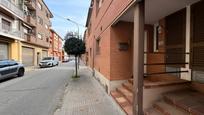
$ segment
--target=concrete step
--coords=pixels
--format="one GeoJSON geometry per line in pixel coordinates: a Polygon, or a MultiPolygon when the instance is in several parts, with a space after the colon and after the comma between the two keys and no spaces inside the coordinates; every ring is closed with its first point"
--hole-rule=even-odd
{"type": "Polygon", "coordinates": [[[126,82],[122,84],[124,88],[125,88],[131,92],[133,92],[133,84],[129,83],[130,82],[126,82]]]}
{"type": "Polygon", "coordinates": [[[147,110],[144,112],[144,115],[164,115],[162,113],[153,108],[151,108],[147,110]]]}
{"type": "Polygon", "coordinates": [[[164,94],[164,99],[166,102],[176,106],[184,110],[189,112],[190,114],[195,115],[204,115],[204,94],[198,92],[193,90],[189,90],[190,89],[186,90],[182,90],[171,92],[164,94]]]}
{"type": "Polygon", "coordinates": [[[188,84],[186,85],[190,84],[190,81],[189,81],[178,79],[179,80],[167,81],[156,81],[144,80],[144,88],[155,88],[168,86],[179,85],[183,85],[188,84]]]}
{"type": "Polygon", "coordinates": [[[190,115],[190,113],[183,110],[179,108],[178,108],[175,106],[168,104],[164,101],[159,101],[157,102],[152,106],[155,108],[155,109],[165,115],[190,115]]]}
{"type": "Polygon", "coordinates": [[[132,115],[133,114],[132,111],[132,104],[130,104],[128,100],[120,93],[117,91],[111,91],[111,95],[118,104],[124,111],[127,115],[132,115]]]}
{"type": "Polygon", "coordinates": [[[120,87],[115,90],[118,91],[120,93],[127,99],[130,104],[133,104],[133,93],[128,90],[127,89],[123,87],[120,87]]]}

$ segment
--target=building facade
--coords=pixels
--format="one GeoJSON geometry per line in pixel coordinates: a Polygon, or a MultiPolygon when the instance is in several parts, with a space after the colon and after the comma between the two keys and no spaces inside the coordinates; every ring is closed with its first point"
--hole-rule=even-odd
{"type": "Polygon", "coordinates": [[[21,25],[24,17],[23,10],[22,11],[23,2],[20,0],[1,0],[0,3],[0,60],[5,59],[15,59],[19,60],[20,58],[18,54],[19,50],[16,48],[20,47],[19,45],[20,41],[23,41],[23,34],[22,29],[23,29],[21,25]]]}
{"type": "Polygon", "coordinates": [[[52,56],[60,58],[59,59],[59,61],[63,61],[64,57],[64,54],[62,49],[63,45],[62,47],[63,40],[52,28],[50,31],[51,34],[50,41],[49,55],[52,56]]]}
{"type": "Polygon", "coordinates": [[[88,65],[93,70],[93,74],[98,81],[103,85],[106,90],[115,100],[128,115],[159,114],[194,114],[203,113],[202,108],[204,105],[201,101],[202,93],[204,92],[203,71],[203,44],[202,40],[204,31],[203,21],[204,17],[203,12],[204,4],[203,0],[188,0],[180,1],[174,0],[170,1],[166,0],[116,0],[92,0],[89,11],[87,21],[87,30],[85,36],[87,50],[86,57],[87,57],[86,61],[88,65]]]}
{"type": "Polygon", "coordinates": [[[51,26],[50,18],[54,17],[43,0],[1,0],[0,2],[1,14],[1,30],[0,49],[0,59],[13,59],[17,61],[21,62],[26,66],[37,66],[42,57],[48,56],[49,42],[50,35],[49,31],[51,26]]]}
{"type": "Polygon", "coordinates": [[[25,0],[24,5],[24,18],[23,29],[25,42],[24,40],[21,44],[21,49],[22,53],[20,54],[21,56],[21,60],[20,60],[24,65],[29,66],[36,66],[43,57],[47,57],[50,43],[49,44],[50,32],[51,22],[50,20],[53,16],[46,4],[45,4],[43,0],[25,0]]]}

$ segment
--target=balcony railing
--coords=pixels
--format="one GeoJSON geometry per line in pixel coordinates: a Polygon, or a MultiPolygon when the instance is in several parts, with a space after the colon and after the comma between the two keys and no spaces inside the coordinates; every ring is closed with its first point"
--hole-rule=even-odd
{"type": "Polygon", "coordinates": [[[32,43],[36,43],[36,39],[34,35],[32,34],[24,33],[24,37],[25,41],[32,43]]]}
{"type": "Polygon", "coordinates": [[[12,13],[18,17],[21,17],[19,18],[23,19],[23,14],[24,16],[23,12],[19,7],[8,0],[0,0],[0,7],[6,8],[6,10],[8,10],[12,13]]]}
{"type": "Polygon", "coordinates": [[[9,30],[3,29],[2,27],[2,23],[0,23],[0,34],[4,34],[2,35],[9,37],[13,37],[11,36],[17,37],[21,39],[22,39],[23,35],[23,32],[15,29],[10,28],[9,30]]]}
{"type": "Polygon", "coordinates": [[[33,10],[37,9],[36,8],[36,1],[34,0],[25,0],[25,5],[27,5],[27,7],[33,10]]]}

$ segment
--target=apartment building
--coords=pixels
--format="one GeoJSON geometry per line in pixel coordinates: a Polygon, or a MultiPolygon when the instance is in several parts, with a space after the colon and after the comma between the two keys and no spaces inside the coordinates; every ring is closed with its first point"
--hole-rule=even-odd
{"type": "Polygon", "coordinates": [[[203,74],[203,51],[204,16],[202,12],[204,7],[204,3],[203,0],[170,0],[115,0],[92,0],[90,6],[86,25],[87,29],[85,37],[86,40],[87,62],[93,72],[94,77],[103,85],[106,90],[115,100],[128,115],[140,115],[144,114],[149,115],[153,114],[157,115],[161,114],[178,115],[196,114],[195,115],[203,114],[204,103],[202,102],[204,89],[203,74]]]}
{"type": "Polygon", "coordinates": [[[50,18],[54,17],[53,16],[51,12],[43,0],[25,0],[24,3],[24,20],[23,27],[24,37],[25,41],[22,42],[21,47],[22,54],[20,54],[22,58],[21,59],[22,63],[27,66],[36,66],[43,57],[47,57],[48,55],[48,50],[50,46],[50,41],[49,43],[50,37],[50,31],[51,23],[50,18]]]}
{"type": "Polygon", "coordinates": [[[15,47],[19,47],[19,43],[20,41],[24,41],[23,36],[22,29],[21,25],[24,17],[22,8],[23,4],[24,3],[20,0],[0,0],[0,60],[5,59],[15,59],[19,60],[20,58],[18,55],[19,50],[15,47]]]}
{"type": "Polygon", "coordinates": [[[0,38],[0,59],[13,59],[17,61],[21,62],[26,66],[36,66],[42,58],[43,57],[48,56],[49,43],[50,33],[51,22],[50,20],[53,16],[46,4],[45,4],[43,0],[0,0],[0,38]]]}
{"type": "Polygon", "coordinates": [[[63,47],[62,44],[63,40],[52,28],[50,31],[51,34],[50,41],[49,55],[52,56],[60,58],[59,59],[59,61],[63,61],[64,57],[64,54],[62,48],[63,47]]]}

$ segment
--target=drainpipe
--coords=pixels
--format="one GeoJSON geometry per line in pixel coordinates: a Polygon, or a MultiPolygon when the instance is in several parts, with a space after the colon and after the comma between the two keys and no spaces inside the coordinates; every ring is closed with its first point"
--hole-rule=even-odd
{"type": "Polygon", "coordinates": [[[138,0],[135,5],[134,8],[134,40],[133,57],[133,115],[143,115],[143,89],[144,65],[144,34],[145,16],[145,0],[138,0]]]}

